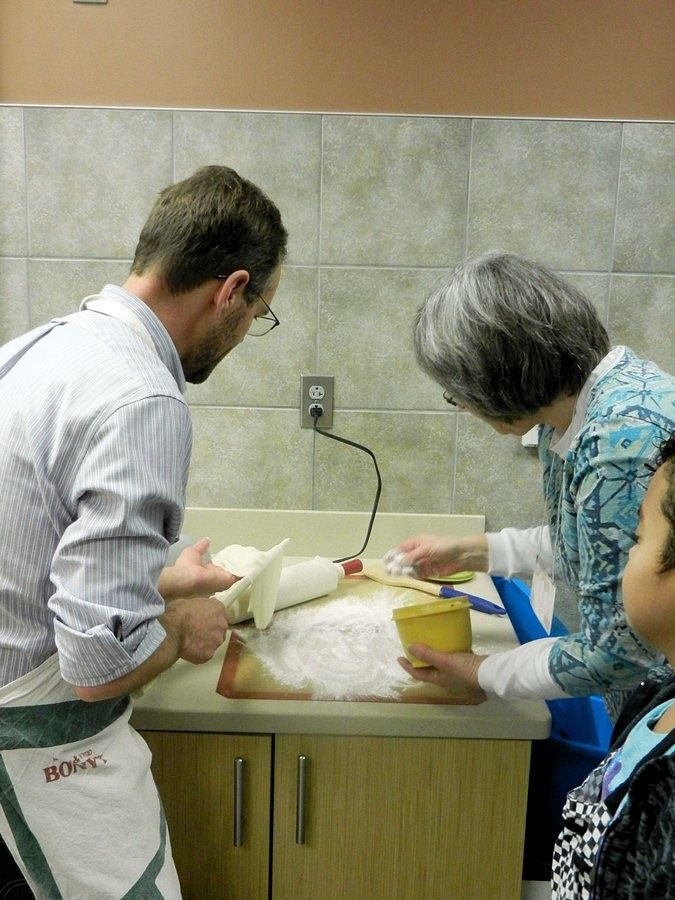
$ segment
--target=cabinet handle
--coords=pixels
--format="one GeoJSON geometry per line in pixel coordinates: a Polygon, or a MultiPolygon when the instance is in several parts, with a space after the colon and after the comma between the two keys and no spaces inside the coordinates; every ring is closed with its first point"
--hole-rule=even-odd
{"type": "Polygon", "coordinates": [[[233,846],[239,847],[243,845],[244,817],[243,810],[243,787],[244,765],[244,759],[237,756],[234,760],[234,815],[233,846]]]}
{"type": "Polygon", "coordinates": [[[305,843],[305,811],[306,787],[308,760],[305,755],[298,755],[297,776],[296,815],[296,835],[295,840],[296,844],[300,845],[305,843]]]}

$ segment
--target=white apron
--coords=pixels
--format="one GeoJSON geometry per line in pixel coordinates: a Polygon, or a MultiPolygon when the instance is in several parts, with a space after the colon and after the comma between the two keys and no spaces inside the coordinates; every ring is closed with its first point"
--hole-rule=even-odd
{"type": "Polygon", "coordinates": [[[133,703],[127,697],[91,703],[78,700],[61,677],[56,653],[34,670],[0,689],[0,831],[37,898],[52,900],[108,900],[160,898],[179,900],[181,895],[162,806],[150,771],[151,753],[142,738],[128,725],[133,703]]]}

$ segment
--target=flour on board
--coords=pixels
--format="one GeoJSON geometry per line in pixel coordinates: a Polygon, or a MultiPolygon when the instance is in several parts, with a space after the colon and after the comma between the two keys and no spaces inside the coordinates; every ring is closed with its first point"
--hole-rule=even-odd
{"type": "Polygon", "coordinates": [[[315,699],[350,700],[366,697],[394,700],[404,689],[418,687],[419,683],[406,674],[396,660],[403,655],[396,627],[391,617],[392,608],[406,604],[405,594],[396,590],[384,589],[375,593],[365,602],[363,597],[343,597],[321,607],[297,607],[277,612],[270,627],[263,631],[251,629],[236,629],[237,634],[264,667],[276,680],[290,688],[310,692],[315,699]]]}

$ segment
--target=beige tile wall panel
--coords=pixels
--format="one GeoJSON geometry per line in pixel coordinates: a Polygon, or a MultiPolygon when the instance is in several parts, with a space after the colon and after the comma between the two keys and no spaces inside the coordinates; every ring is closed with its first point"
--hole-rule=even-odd
{"type": "Polygon", "coordinates": [[[607,327],[608,315],[608,304],[610,279],[608,274],[585,272],[561,272],[560,274],[582,291],[593,304],[603,324],[607,327]]]}
{"type": "Polygon", "coordinates": [[[623,146],[618,198],[614,270],[629,272],[672,272],[675,267],[675,180],[673,176],[675,153],[675,125],[671,123],[626,123],[624,127],[623,146]]]}
{"type": "Polygon", "coordinates": [[[545,512],[541,486],[541,472],[535,449],[522,448],[519,438],[512,436],[497,436],[488,425],[464,413],[458,413],[456,467],[454,474],[454,495],[452,507],[456,513],[484,511],[486,515],[486,530],[493,531],[507,526],[522,527],[545,524],[545,512]]]}
{"type": "Polygon", "coordinates": [[[609,324],[611,337],[617,343],[627,344],[637,353],[653,360],[667,371],[675,372],[675,276],[613,275],[611,281],[609,324]]]}
{"type": "Polygon", "coordinates": [[[190,483],[188,489],[188,504],[198,506],[219,506],[311,509],[312,463],[312,432],[300,429],[297,411],[247,408],[196,407],[193,411],[193,427],[194,437],[190,483]]]}
{"type": "Polygon", "coordinates": [[[171,113],[164,111],[139,110],[30,108],[25,110],[26,136],[26,158],[31,256],[128,259],[132,257],[141,227],[159,190],[172,181],[171,113]]]}
{"type": "Polygon", "coordinates": [[[440,388],[420,370],[415,359],[412,337],[412,322],[415,310],[448,271],[437,269],[416,269],[323,267],[321,271],[320,290],[320,338],[317,371],[328,374],[341,373],[336,385],[335,404],[337,408],[380,409],[441,409],[446,407],[440,388]]]}
{"type": "MultiPolygon", "coordinates": [[[[335,432],[365,445],[375,454],[383,481],[380,510],[390,512],[446,513],[451,509],[454,452],[455,414],[449,413],[436,414],[389,412],[349,412],[337,412],[334,418],[335,432]]],[[[371,510],[376,486],[376,476],[371,458],[363,452],[317,435],[316,441],[314,509],[371,510]]],[[[465,512],[482,513],[484,509],[477,507],[465,512]]]]}
{"type": "Polygon", "coordinates": [[[0,254],[4,256],[25,256],[28,251],[26,212],[26,198],[23,111],[19,108],[0,108],[0,196],[2,200],[2,213],[0,217],[0,254]]]}
{"type": "Polygon", "coordinates": [[[48,321],[53,317],[67,314],[77,311],[81,301],[84,297],[98,292],[106,283],[121,284],[125,281],[129,273],[131,260],[111,260],[73,259],[55,260],[51,259],[30,259],[29,264],[30,305],[31,323],[34,327],[48,321]]]}
{"type": "Polygon", "coordinates": [[[331,264],[447,266],[459,262],[463,255],[470,134],[470,121],[465,119],[350,116],[326,116],[324,122],[321,245],[321,263],[331,264]]]}
{"type": "Polygon", "coordinates": [[[621,132],[619,123],[493,120],[478,120],[474,121],[469,209],[468,254],[473,254],[496,249],[507,250],[535,258],[553,268],[606,270],[610,262],[621,132]]]}
{"type": "Polygon", "coordinates": [[[29,324],[27,262],[25,258],[16,259],[10,258],[0,259],[0,343],[4,343],[9,340],[20,335],[28,329],[29,324]]]}
{"type": "Polygon", "coordinates": [[[176,179],[185,178],[201,165],[212,164],[228,165],[261,187],[277,203],[289,233],[288,263],[316,264],[318,251],[321,149],[321,117],[316,115],[271,113],[207,112],[175,112],[175,138],[176,179]]]}

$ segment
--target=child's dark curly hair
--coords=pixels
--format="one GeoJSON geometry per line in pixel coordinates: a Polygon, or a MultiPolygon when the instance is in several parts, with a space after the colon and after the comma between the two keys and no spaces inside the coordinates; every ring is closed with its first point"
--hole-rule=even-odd
{"type": "Polygon", "coordinates": [[[661,505],[662,512],[671,527],[661,554],[661,565],[660,572],[664,573],[675,568],[675,432],[660,446],[658,465],[666,464],[667,487],[661,505]]]}

